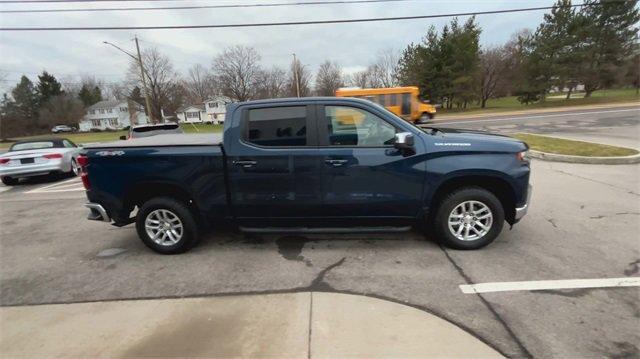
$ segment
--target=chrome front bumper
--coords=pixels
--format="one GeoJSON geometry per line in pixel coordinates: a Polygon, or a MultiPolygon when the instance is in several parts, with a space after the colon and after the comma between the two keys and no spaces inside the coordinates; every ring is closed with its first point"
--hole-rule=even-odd
{"type": "Polygon", "coordinates": [[[527,199],[526,202],[523,206],[519,207],[516,207],[515,212],[515,221],[519,220],[526,215],[527,212],[529,207],[531,195],[532,193],[532,187],[530,184],[528,187],[527,199]]]}

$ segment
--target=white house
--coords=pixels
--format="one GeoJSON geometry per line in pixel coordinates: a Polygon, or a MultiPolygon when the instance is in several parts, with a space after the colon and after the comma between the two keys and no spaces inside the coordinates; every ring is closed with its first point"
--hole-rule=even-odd
{"type": "Polygon", "coordinates": [[[228,98],[220,96],[208,99],[201,104],[184,106],[178,109],[176,113],[180,123],[208,123],[219,124],[224,123],[226,111],[226,105],[232,101],[228,98]]]}
{"type": "Polygon", "coordinates": [[[108,100],[106,101],[101,101],[87,108],[84,118],[80,121],[79,130],[83,132],[94,130],[121,129],[134,124],[145,124],[148,122],[146,114],[144,112],[144,107],[134,102],[130,102],[136,107],[130,112],[128,101],[114,100],[108,100]]]}

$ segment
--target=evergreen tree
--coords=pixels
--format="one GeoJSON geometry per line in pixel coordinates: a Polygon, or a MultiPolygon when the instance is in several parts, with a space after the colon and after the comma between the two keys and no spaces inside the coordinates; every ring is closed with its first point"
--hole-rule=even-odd
{"type": "Polygon", "coordinates": [[[100,88],[96,85],[92,90],[85,84],[83,84],[82,87],[78,93],[78,97],[82,102],[85,107],[88,107],[102,100],[102,96],[100,88]]]}
{"type": "Polygon", "coordinates": [[[36,90],[36,93],[38,97],[38,107],[45,103],[52,97],[62,94],[62,86],[54,76],[43,70],[43,73],[38,76],[38,82],[36,90]]]}
{"type": "Polygon", "coordinates": [[[16,119],[22,122],[27,127],[33,126],[37,115],[38,106],[38,98],[32,82],[27,77],[23,75],[20,81],[12,91],[12,95],[14,102],[16,119]]]}
{"type": "Polygon", "coordinates": [[[143,96],[142,97],[141,89],[137,86],[135,86],[131,91],[128,97],[128,99],[129,99],[135,102],[140,105],[144,105],[145,104],[145,100],[143,96]]]}
{"type": "Polygon", "coordinates": [[[627,60],[632,54],[634,43],[638,35],[637,23],[640,19],[637,0],[629,1],[605,1],[587,0],[579,13],[579,24],[576,28],[575,35],[580,40],[580,45],[577,50],[581,60],[577,71],[580,75],[580,80],[585,86],[585,97],[589,97],[597,89],[610,86],[618,81],[627,60]]]}

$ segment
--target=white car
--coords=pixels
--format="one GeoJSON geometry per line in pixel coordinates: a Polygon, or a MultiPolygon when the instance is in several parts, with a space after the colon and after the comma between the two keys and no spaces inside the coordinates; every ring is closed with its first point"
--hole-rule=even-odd
{"type": "Polygon", "coordinates": [[[72,132],[75,130],[74,128],[67,125],[58,125],[54,127],[51,130],[53,134],[54,133],[72,132]]]}
{"type": "Polygon", "coordinates": [[[62,138],[42,138],[38,139],[27,140],[14,143],[6,153],[0,155],[0,177],[2,182],[6,185],[14,185],[18,183],[20,178],[23,178],[42,175],[59,174],[79,175],[80,168],[77,162],[77,158],[80,153],[81,148],[69,140],[62,138]]]}

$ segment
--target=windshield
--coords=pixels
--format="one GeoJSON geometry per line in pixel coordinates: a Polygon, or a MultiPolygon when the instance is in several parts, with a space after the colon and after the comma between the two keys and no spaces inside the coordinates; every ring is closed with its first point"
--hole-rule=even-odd
{"type": "Polygon", "coordinates": [[[39,141],[37,142],[32,142],[13,144],[15,145],[11,146],[10,151],[31,150],[36,149],[40,149],[51,148],[55,147],[54,142],[50,141],[39,141]]]}

